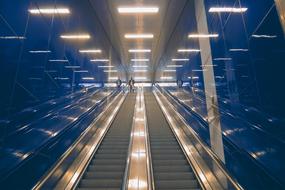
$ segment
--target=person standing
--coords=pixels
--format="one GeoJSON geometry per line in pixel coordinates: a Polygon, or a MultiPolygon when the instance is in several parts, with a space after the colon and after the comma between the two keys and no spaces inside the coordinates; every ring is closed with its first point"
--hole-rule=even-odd
{"type": "Polygon", "coordinates": [[[130,78],[129,83],[130,92],[134,92],[134,86],[135,82],[131,76],[131,80],[130,78]]]}
{"type": "Polygon", "coordinates": [[[118,81],[117,79],[116,84],[118,89],[121,88],[122,82],[120,78],[118,78],[118,81]]]}

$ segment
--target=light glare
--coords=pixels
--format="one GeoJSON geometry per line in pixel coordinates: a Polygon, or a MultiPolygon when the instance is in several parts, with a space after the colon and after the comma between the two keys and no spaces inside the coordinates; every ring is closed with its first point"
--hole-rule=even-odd
{"type": "Polygon", "coordinates": [[[133,14],[140,13],[158,13],[159,9],[158,7],[147,7],[141,6],[143,7],[120,7],[118,8],[118,12],[122,14],[127,13],[133,14]]]}

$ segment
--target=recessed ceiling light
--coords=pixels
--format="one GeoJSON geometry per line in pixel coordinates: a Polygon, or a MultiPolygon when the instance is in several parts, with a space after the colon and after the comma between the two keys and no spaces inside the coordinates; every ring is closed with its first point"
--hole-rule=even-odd
{"type": "Polygon", "coordinates": [[[147,80],[147,77],[134,77],[134,80],[147,80]]]}
{"type": "Polygon", "coordinates": [[[229,51],[234,52],[248,52],[250,50],[248,49],[229,49],[229,51]]]}
{"type": "Polygon", "coordinates": [[[147,52],[151,52],[151,50],[149,49],[130,49],[129,51],[130,53],[134,53],[147,52]]]}
{"type": "Polygon", "coordinates": [[[168,69],[164,70],[164,72],[176,72],[176,70],[172,69],[168,69]]]}
{"type": "Polygon", "coordinates": [[[68,60],[62,59],[57,59],[53,60],[49,60],[49,62],[68,62],[68,60]]]}
{"type": "Polygon", "coordinates": [[[231,58],[215,58],[212,60],[217,61],[231,61],[233,59],[231,58]]]}
{"type": "Polygon", "coordinates": [[[138,68],[147,68],[149,66],[147,65],[134,65],[131,67],[138,68]]]}
{"type": "Polygon", "coordinates": [[[174,78],[170,76],[165,77],[167,76],[162,76],[164,77],[160,77],[160,79],[165,80],[170,80],[174,78]]]}
{"type": "Polygon", "coordinates": [[[52,52],[49,50],[32,50],[30,51],[29,52],[29,53],[36,54],[50,53],[52,52]]]}
{"type": "Polygon", "coordinates": [[[19,40],[24,40],[27,38],[23,36],[0,36],[0,39],[5,40],[14,40],[12,39],[19,40]]]}
{"type": "Polygon", "coordinates": [[[109,62],[109,59],[91,59],[93,60],[89,60],[92,62],[109,62]]]}
{"type": "Polygon", "coordinates": [[[131,59],[132,62],[148,62],[150,60],[148,59],[131,59]]]}
{"type": "Polygon", "coordinates": [[[104,70],[105,73],[113,73],[117,72],[117,70],[104,70]]]}
{"type": "Polygon", "coordinates": [[[200,52],[200,50],[198,49],[178,49],[178,52],[200,52]]]}
{"type": "Polygon", "coordinates": [[[134,70],[134,72],[147,72],[147,70],[145,69],[138,69],[134,70]]]}
{"type": "Polygon", "coordinates": [[[136,7],[120,7],[118,8],[118,12],[122,14],[127,13],[127,14],[130,13],[128,14],[144,13],[158,13],[159,9],[158,7],[150,7],[142,6],[138,6],[136,7]]]}
{"type": "Polygon", "coordinates": [[[181,59],[175,58],[171,60],[173,61],[180,62],[185,61],[189,61],[189,59],[185,58],[182,59],[181,57],[181,59]]]}
{"type": "Polygon", "coordinates": [[[229,12],[236,13],[242,13],[247,11],[249,9],[247,8],[242,8],[226,7],[213,7],[209,9],[209,12],[216,12],[220,13],[222,12],[231,13],[229,12]]]}
{"type": "Polygon", "coordinates": [[[73,71],[76,73],[88,73],[88,70],[75,70],[77,71],[73,71]]]}
{"type": "Polygon", "coordinates": [[[154,35],[152,34],[125,34],[124,38],[125,37],[127,39],[150,39],[154,37],[154,35]]]}
{"type": "Polygon", "coordinates": [[[168,68],[182,68],[184,66],[182,65],[167,65],[168,68]]]}
{"type": "Polygon", "coordinates": [[[82,80],[95,80],[95,78],[93,77],[82,77],[82,80]]]}
{"type": "Polygon", "coordinates": [[[78,40],[86,40],[91,38],[89,34],[68,34],[64,35],[59,36],[63,39],[78,40]]]}
{"type": "Polygon", "coordinates": [[[29,9],[28,11],[32,14],[38,15],[41,14],[49,14],[47,15],[54,14],[70,14],[70,10],[67,8],[42,8],[38,9],[29,9]]]}
{"type": "Polygon", "coordinates": [[[109,65],[105,65],[101,66],[98,66],[98,68],[113,68],[115,66],[109,65]]]}
{"type": "Polygon", "coordinates": [[[269,38],[269,39],[273,38],[277,38],[277,35],[252,35],[253,38],[269,38]]]}
{"type": "Polygon", "coordinates": [[[219,37],[219,34],[190,34],[189,33],[188,38],[215,38],[219,37]]]}
{"type": "Polygon", "coordinates": [[[86,49],[84,50],[79,50],[80,53],[100,53],[103,51],[99,49],[86,49]]]}

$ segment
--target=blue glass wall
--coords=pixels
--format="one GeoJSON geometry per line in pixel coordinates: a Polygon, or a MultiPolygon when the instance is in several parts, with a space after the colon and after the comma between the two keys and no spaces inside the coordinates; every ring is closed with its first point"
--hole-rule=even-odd
{"type": "Polygon", "coordinates": [[[107,81],[108,77],[98,65],[102,65],[107,63],[99,63],[90,62],[91,59],[109,59],[111,63],[121,70],[121,61],[119,55],[113,46],[104,29],[99,21],[97,13],[88,1],[80,2],[64,0],[60,1],[52,0],[22,1],[10,0],[2,0],[0,3],[0,43],[1,81],[0,110],[1,115],[9,115],[23,108],[70,92],[79,89],[82,83],[96,83],[101,84],[107,81]],[[67,15],[35,15],[29,14],[28,10],[33,8],[50,7],[56,7],[68,7],[71,13],[67,15]],[[83,41],[72,41],[60,39],[60,35],[72,33],[87,33],[91,35],[91,39],[83,41]],[[102,54],[87,55],[79,53],[79,49],[102,49],[102,54]],[[51,51],[48,53],[42,53],[34,54],[29,51],[46,50],[51,51]],[[77,69],[70,69],[65,66],[81,66],[77,69]],[[68,60],[68,62],[53,62],[49,60],[68,60]],[[12,36],[16,36],[20,39],[3,39],[12,36]],[[89,71],[87,72],[74,72],[74,70],[89,71]]]}

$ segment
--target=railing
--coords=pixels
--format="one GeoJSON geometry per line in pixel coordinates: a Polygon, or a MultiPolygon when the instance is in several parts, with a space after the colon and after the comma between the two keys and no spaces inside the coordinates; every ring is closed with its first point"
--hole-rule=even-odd
{"type": "MultiPolygon", "coordinates": [[[[226,159],[226,165],[232,173],[234,173],[236,177],[240,180],[242,185],[248,188],[251,187],[251,188],[255,187],[262,188],[274,187],[279,188],[283,187],[282,183],[277,179],[267,170],[246,150],[238,146],[227,137],[223,133],[223,140],[225,149],[226,159]],[[248,178],[244,178],[245,174],[249,176],[253,176],[250,181],[248,178]],[[239,170],[233,170],[232,168],[239,168],[239,170]],[[236,166],[234,167],[234,163],[236,166]]],[[[168,92],[159,87],[156,87],[166,95],[168,100],[172,102],[179,110],[179,112],[183,113],[185,119],[187,116],[196,118],[199,122],[202,128],[208,128],[208,123],[197,113],[183,103],[179,102],[177,98],[168,92]]],[[[201,137],[199,131],[195,131],[200,137],[201,137]]],[[[205,140],[202,136],[202,138],[205,143],[205,140]]]]}
{"type": "Polygon", "coordinates": [[[52,168],[44,176],[34,187],[33,190],[42,189],[75,189],[92,159],[114,119],[119,109],[125,98],[125,94],[121,93],[116,96],[89,126],[78,138],[73,145],[69,148],[52,168]]]}
{"type": "Polygon", "coordinates": [[[105,97],[99,102],[95,103],[93,107],[87,111],[82,115],[66,126],[62,127],[62,130],[55,135],[51,137],[47,140],[43,141],[41,145],[38,145],[33,151],[28,153],[15,167],[11,169],[7,172],[3,173],[3,176],[0,181],[0,185],[5,187],[11,185],[18,189],[19,185],[23,188],[30,188],[33,184],[35,180],[45,172],[47,168],[51,166],[56,160],[86,128],[87,125],[101,112],[108,102],[108,100],[117,94],[117,91],[113,91],[110,95],[105,97]],[[34,174],[31,178],[29,171],[28,173],[27,171],[32,168],[34,169],[34,174]],[[17,178],[18,184],[12,183],[17,178]]]}
{"type": "Polygon", "coordinates": [[[188,160],[192,166],[194,170],[202,188],[207,190],[222,189],[230,189],[241,190],[242,188],[238,183],[229,173],[222,162],[220,160],[212,151],[199,137],[191,128],[182,117],[175,109],[175,108],[160,91],[156,88],[155,96],[165,115],[167,120],[169,123],[171,128],[183,150],[188,160]]]}

